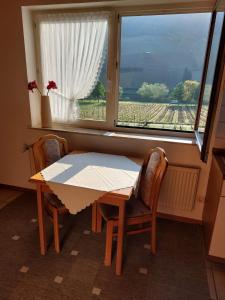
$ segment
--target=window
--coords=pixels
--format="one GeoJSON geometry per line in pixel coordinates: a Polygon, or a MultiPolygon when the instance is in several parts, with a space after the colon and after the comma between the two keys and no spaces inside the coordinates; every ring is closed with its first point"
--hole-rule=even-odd
{"type": "Polygon", "coordinates": [[[213,31],[212,33],[211,48],[209,56],[209,60],[207,66],[207,70],[206,74],[205,83],[203,89],[202,107],[200,113],[200,117],[199,121],[198,130],[201,136],[202,137],[203,137],[205,130],[207,117],[208,115],[209,104],[211,95],[212,87],[215,71],[216,63],[218,52],[219,47],[222,28],[223,23],[224,13],[220,12],[222,13],[218,13],[215,16],[213,31]]]}
{"type": "Polygon", "coordinates": [[[40,52],[41,78],[43,87],[49,80],[53,80],[57,83],[58,89],[53,91],[50,96],[51,104],[51,109],[54,122],[63,123],[73,123],[80,120],[88,120],[103,121],[106,119],[107,85],[107,65],[108,31],[109,13],[101,12],[103,13],[66,13],[37,15],[36,19],[38,24],[40,52]]]}
{"type": "Polygon", "coordinates": [[[54,123],[69,124],[91,128],[104,128],[108,130],[119,130],[124,126],[129,131],[137,131],[141,129],[150,129],[189,132],[193,132],[198,127],[200,132],[204,132],[207,115],[215,64],[221,32],[221,18],[219,17],[215,25],[215,36],[209,44],[209,34],[212,30],[212,13],[196,13],[152,15],[122,15],[116,8],[109,11],[104,11],[61,13],[36,13],[37,33],[40,74],[39,80],[44,86],[49,79],[57,82],[58,89],[52,93],[50,100],[54,123]],[[209,61],[207,54],[211,53],[209,61]]]}
{"type": "Polygon", "coordinates": [[[79,115],[78,118],[83,120],[87,120],[106,121],[106,113],[107,91],[107,56],[106,54],[105,60],[102,67],[97,81],[91,93],[86,98],[78,100],[79,111],[79,115]]]}
{"type": "Polygon", "coordinates": [[[195,133],[198,143],[199,148],[201,152],[201,157],[202,161],[206,162],[208,157],[210,143],[214,121],[215,117],[222,79],[223,70],[225,63],[225,15],[223,12],[213,13],[213,14],[209,37],[207,50],[201,89],[200,91],[199,104],[196,123],[196,128],[195,133]]]}
{"type": "Polygon", "coordinates": [[[211,14],[209,13],[197,13],[195,14],[163,15],[157,16],[125,16],[121,18],[121,41],[120,64],[120,87],[118,111],[118,125],[137,127],[165,129],[187,131],[193,131],[195,123],[198,101],[200,83],[202,75],[206,47],[211,14]]]}

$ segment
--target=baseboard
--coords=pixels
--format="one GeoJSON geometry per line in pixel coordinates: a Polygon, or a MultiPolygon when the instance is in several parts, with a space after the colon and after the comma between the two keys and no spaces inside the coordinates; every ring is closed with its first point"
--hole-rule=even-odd
{"type": "Polygon", "coordinates": [[[200,220],[184,217],[174,215],[163,213],[157,213],[157,216],[160,218],[167,219],[175,221],[187,223],[198,224],[202,225],[202,220],[200,220]]]}
{"type": "Polygon", "coordinates": [[[210,255],[207,255],[206,258],[211,261],[218,263],[222,263],[225,264],[225,258],[218,257],[210,255]]]}
{"type": "Polygon", "coordinates": [[[15,190],[23,192],[29,192],[34,191],[33,189],[20,187],[10,185],[2,184],[0,182],[0,188],[3,188],[15,190]]]}

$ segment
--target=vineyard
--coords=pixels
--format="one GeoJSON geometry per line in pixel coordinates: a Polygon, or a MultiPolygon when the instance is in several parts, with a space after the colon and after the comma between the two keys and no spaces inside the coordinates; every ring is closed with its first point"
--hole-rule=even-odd
{"type": "MultiPolygon", "coordinates": [[[[118,109],[118,125],[127,126],[147,128],[153,128],[166,129],[188,131],[192,131],[194,127],[197,105],[189,104],[168,104],[132,102],[120,101],[118,109]]],[[[101,100],[99,102],[94,100],[79,100],[80,114],[80,118],[82,119],[105,120],[106,116],[106,110],[105,101],[101,100]]],[[[204,125],[206,120],[207,114],[207,106],[204,106],[202,110],[200,121],[200,127],[204,125]]]]}

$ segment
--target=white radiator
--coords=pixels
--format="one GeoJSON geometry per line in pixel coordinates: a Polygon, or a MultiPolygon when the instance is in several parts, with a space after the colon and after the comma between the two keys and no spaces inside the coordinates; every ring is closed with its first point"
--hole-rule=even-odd
{"type": "Polygon", "coordinates": [[[190,167],[178,166],[169,165],[161,188],[158,206],[159,210],[163,209],[178,209],[183,210],[190,211],[194,208],[196,196],[198,182],[200,170],[199,168],[190,167]]]}

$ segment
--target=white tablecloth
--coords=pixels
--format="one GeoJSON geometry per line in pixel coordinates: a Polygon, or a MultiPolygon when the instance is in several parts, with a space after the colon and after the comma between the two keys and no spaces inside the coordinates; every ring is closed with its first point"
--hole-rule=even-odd
{"type": "Polygon", "coordinates": [[[45,181],[53,192],[62,202],[69,209],[70,213],[75,214],[88,206],[107,192],[129,187],[135,187],[138,181],[141,168],[141,166],[132,160],[124,156],[106,154],[89,152],[88,153],[74,154],[70,154],[63,157],[63,158],[41,171],[41,173],[45,181]]]}

